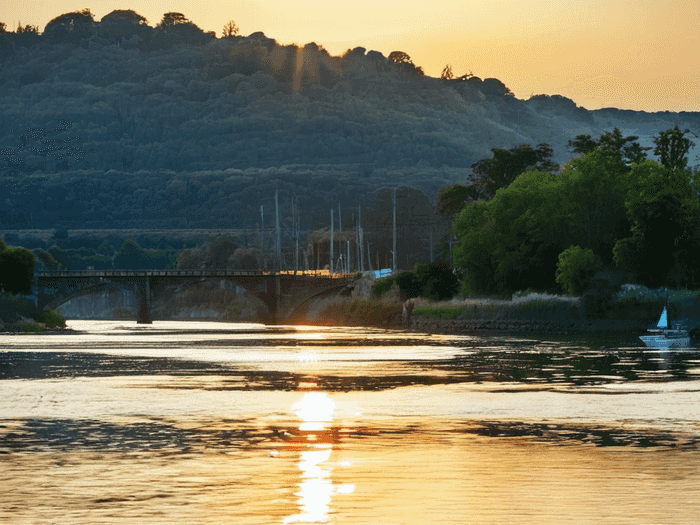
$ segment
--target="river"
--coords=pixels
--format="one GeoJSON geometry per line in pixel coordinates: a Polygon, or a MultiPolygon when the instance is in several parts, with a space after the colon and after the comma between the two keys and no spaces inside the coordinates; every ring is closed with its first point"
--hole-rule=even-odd
{"type": "Polygon", "coordinates": [[[280,524],[303,523],[366,524],[543,524],[700,524],[700,350],[661,351],[643,348],[631,336],[626,341],[432,335],[360,328],[293,327],[195,322],[157,322],[148,326],[122,321],[68,321],[73,334],[0,334],[0,523],[134,524],[280,524]]]}

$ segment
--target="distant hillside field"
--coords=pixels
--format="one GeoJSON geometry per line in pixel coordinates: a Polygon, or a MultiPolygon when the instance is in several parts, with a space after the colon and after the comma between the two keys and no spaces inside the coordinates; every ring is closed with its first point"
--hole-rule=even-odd
{"type": "MultiPolygon", "coordinates": [[[[446,80],[423,76],[415,66],[358,47],[337,58],[312,42],[302,47],[282,46],[262,34],[218,39],[205,32],[182,42],[156,39],[156,29],[119,38],[96,22],[79,38],[68,38],[55,31],[43,40],[7,40],[0,71],[0,229],[59,228],[252,228],[259,224],[263,204],[266,222],[272,218],[274,192],[279,189],[280,207],[288,214],[295,197],[307,229],[328,223],[329,207],[358,207],[380,188],[411,186],[433,199],[439,187],[470,180],[471,164],[490,155],[490,149],[548,142],[554,149],[554,160],[562,164],[572,157],[566,143],[580,133],[597,136],[615,126],[640,137],[642,145],[651,145],[651,136],[677,125],[691,130],[690,138],[700,136],[700,113],[649,113],[613,110],[587,111],[564,97],[535,96],[526,101],[516,99],[501,81],[474,77],[446,80]]],[[[690,154],[690,165],[698,164],[697,149],[690,154]]]]}

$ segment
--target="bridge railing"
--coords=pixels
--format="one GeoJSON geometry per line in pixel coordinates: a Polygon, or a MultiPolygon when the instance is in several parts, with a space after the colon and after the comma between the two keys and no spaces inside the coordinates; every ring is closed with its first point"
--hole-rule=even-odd
{"type": "Polygon", "coordinates": [[[305,276],[332,278],[350,278],[356,274],[338,273],[331,273],[327,270],[295,270],[279,271],[257,270],[216,270],[206,269],[194,270],[190,269],[186,270],[171,269],[167,270],[115,270],[89,270],[67,271],[37,272],[36,277],[141,277],[149,276],[178,277],[219,277],[252,276],[269,276],[282,275],[305,276]]]}

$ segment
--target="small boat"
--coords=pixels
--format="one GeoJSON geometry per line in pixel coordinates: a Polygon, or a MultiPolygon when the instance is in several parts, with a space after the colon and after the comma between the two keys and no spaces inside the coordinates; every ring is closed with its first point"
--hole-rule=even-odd
{"type": "Polygon", "coordinates": [[[656,327],[648,329],[649,335],[639,336],[647,347],[652,348],[666,349],[673,348],[686,348],[690,346],[691,338],[688,330],[684,327],[682,322],[673,322],[670,328],[666,306],[663,311],[656,327]]]}

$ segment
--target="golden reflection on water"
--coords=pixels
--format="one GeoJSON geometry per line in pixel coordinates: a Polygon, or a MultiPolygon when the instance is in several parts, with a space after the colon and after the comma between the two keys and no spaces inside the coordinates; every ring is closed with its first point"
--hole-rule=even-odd
{"type": "MultiPolygon", "coordinates": [[[[346,484],[335,488],[331,478],[332,468],[327,464],[333,451],[333,445],[337,438],[336,433],[330,428],[335,408],[335,402],[324,392],[311,391],[304,394],[302,398],[292,406],[292,410],[302,421],[298,428],[299,433],[294,439],[295,447],[300,453],[298,467],[301,472],[301,479],[296,493],[300,512],[284,518],[284,523],[320,523],[328,521],[333,493],[348,494],[354,492],[354,485],[346,484]]],[[[312,386],[314,383],[305,383],[299,386],[312,386]]]]}

